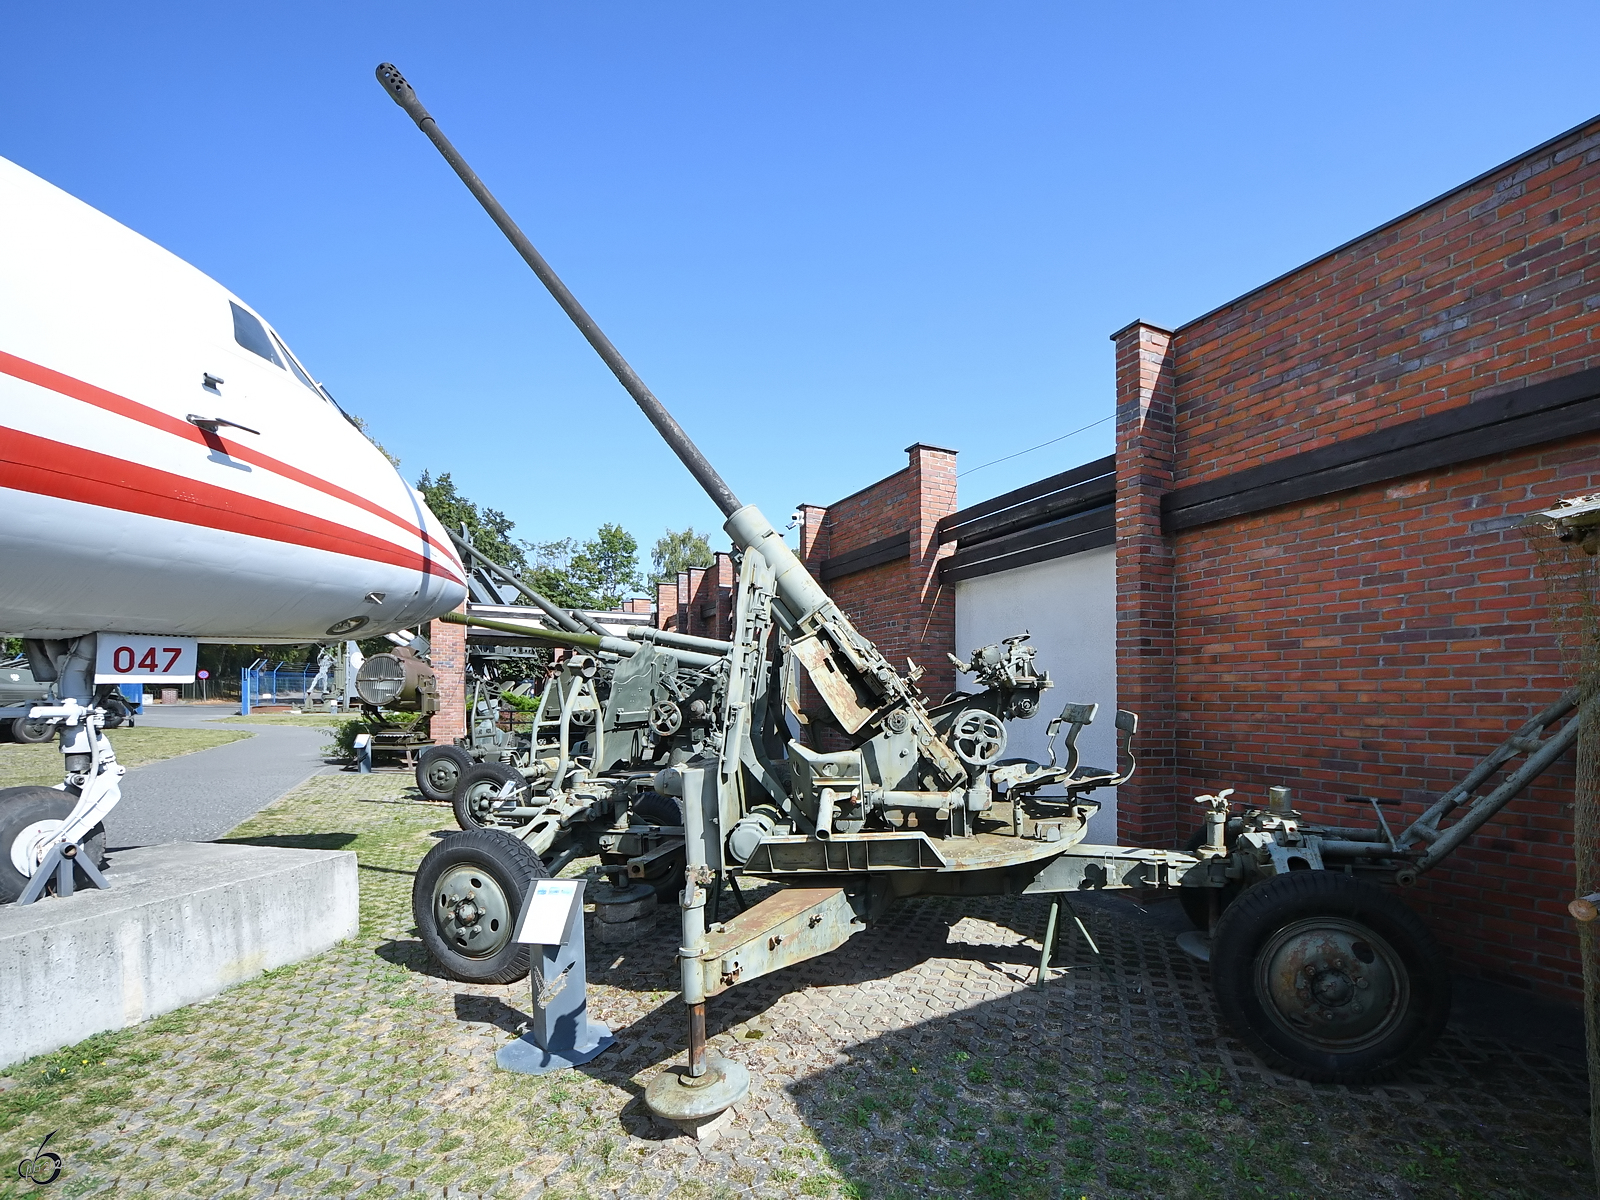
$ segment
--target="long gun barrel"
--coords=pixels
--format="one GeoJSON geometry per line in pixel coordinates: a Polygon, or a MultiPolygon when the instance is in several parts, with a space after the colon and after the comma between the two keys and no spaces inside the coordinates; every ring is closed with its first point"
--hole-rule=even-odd
{"type": "MultiPolygon", "coordinates": [[[[447,623],[483,628],[530,637],[575,649],[614,654],[623,657],[631,657],[644,648],[640,643],[613,636],[551,629],[529,623],[498,620],[451,612],[437,618],[447,623]]],[[[722,655],[705,653],[671,646],[669,650],[682,666],[707,667],[721,660],[722,655]]]]}
{"type": "Polygon", "coordinates": [[[761,554],[775,572],[776,588],[791,616],[799,623],[832,603],[767,519],[755,507],[743,505],[681,427],[631,367],[444,134],[394,64],[384,63],[375,68],[378,81],[433,143],[607,365],[728,520],[725,529],[738,544],[761,554]]]}
{"type": "MultiPolygon", "coordinates": [[[[455,547],[469,562],[474,561],[484,568],[496,574],[514,587],[563,629],[573,633],[584,632],[585,628],[574,614],[560,608],[527,584],[507,568],[483,555],[468,541],[452,532],[447,530],[455,547]]],[[[592,627],[588,632],[601,632],[592,627]]]]}
{"type": "Polygon", "coordinates": [[[377,79],[435,145],[609,368],[725,516],[731,516],[743,506],[714,468],[593,320],[444,134],[396,67],[385,62],[376,68],[377,79]]]}
{"type": "MultiPolygon", "coordinates": [[[[434,144],[726,517],[724,528],[734,543],[762,557],[774,575],[775,612],[785,612],[796,635],[822,634],[844,658],[844,664],[828,664],[827,670],[847,670],[875,697],[871,712],[881,718],[892,708],[905,706],[912,715],[916,736],[949,777],[965,776],[964,768],[952,752],[938,742],[916,689],[852,625],[765,516],[754,505],[742,505],[697,447],[612,344],[443,133],[397,68],[387,62],[376,67],[377,80],[434,144]]],[[[853,703],[828,698],[836,716],[847,716],[851,733],[866,723],[853,703]]]]}

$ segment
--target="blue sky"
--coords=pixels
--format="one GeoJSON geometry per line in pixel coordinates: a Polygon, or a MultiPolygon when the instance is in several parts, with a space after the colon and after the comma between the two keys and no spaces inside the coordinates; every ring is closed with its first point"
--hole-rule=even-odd
{"type": "MultiPolygon", "coordinates": [[[[1110,415],[1113,373],[1110,333],[1135,318],[1177,325],[1600,111],[1600,93],[1566,48],[1591,44],[1600,22],[1595,4],[1185,5],[714,3],[118,5],[57,3],[11,9],[0,79],[0,152],[194,262],[261,310],[348,409],[364,416],[407,473],[449,471],[474,500],[506,511],[529,540],[588,534],[601,520],[623,523],[646,547],[666,527],[717,525],[717,514],[425,139],[372,79],[379,60],[398,63],[447,133],[740,495],[782,525],[797,502],[827,503],[899,468],[914,440],[959,449],[965,471],[1110,415]]],[[[964,505],[1110,451],[1110,424],[961,478],[964,505]]]]}

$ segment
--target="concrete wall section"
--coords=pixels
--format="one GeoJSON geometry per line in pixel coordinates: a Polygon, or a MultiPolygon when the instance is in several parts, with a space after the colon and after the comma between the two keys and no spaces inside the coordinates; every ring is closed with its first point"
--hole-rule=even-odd
{"type": "Polygon", "coordinates": [[[358,887],[355,855],[349,852],[271,848],[205,843],[172,843],[115,853],[108,875],[112,889],[83,891],[68,899],[47,898],[31,906],[0,906],[0,1067],[203,1000],[266,970],[309,958],[357,932],[358,887]]]}
{"type": "MultiPolygon", "coordinates": [[[[1026,631],[1039,651],[1036,663],[1050,674],[1055,686],[1045,693],[1040,713],[1030,720],[1009,722],[1007,756],[1046,760],[1046,726],[1067,702],[1100,704],[1096,722],[1082,733],[1079,744],[1085,764],[1110,767],[1116,760],[1115,711],[1118,703],[1116,671],[1116,562],[1113,548],[1108,547],[955,583],[955,634],[958,656],[964,659],[977,647],[1026,631]]],[[[1088,842],[1111,845],[1118,841],[1116,789],[1104,789],[1090,795],[1104,807],[1089,823],[1088,842]]]]}

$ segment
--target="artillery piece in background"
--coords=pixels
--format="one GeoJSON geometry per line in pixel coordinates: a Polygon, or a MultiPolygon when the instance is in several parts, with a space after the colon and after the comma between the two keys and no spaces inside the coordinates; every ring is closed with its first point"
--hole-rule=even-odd
{"type": "Polygon", "coordinates": [[[371,741],[372,754],[398,754],[410,766],[414,753],[432,744],[428,720],[439,709],[437,680],[429,660],[430,646],[427,638],[404,630],[385,635],[395,648],[363,659],[357,670],[353,690],[371,741]],[[391,713],[416,714],[417,719],[410,723],[391,720],[391,713]]]}
{"type": "Polygon", "coordinates": [[[414,773],[420,793],[428,800],[453,804],[465,781],[478,797],[473,806],[480,804],[484,787],[493,780],[495,789],[529,761],[529,733],[519,718],[520,711],[512,699],[527,696],[531,684],[525,679],[504,680],[496,669],[503,656],[490,653],[469,652],[465,701],[466,734],[449,744],[432,744],[420,752],[414,773]]]}
{"type": "Polygon", "coordinates": [[[1231,815],[1227,792],[1202,799],[1208,818],[1191,851],[1082,844],[1096,789],[1123,783],[1133,770],[1134,713],[1117,712],[1120,766],[1090,769],[1079,764],[1075,741],[1097,706],[1070,702],[1051,723],[1049,763],[1004,758],[1007,722],[1035,717],[1050,682],[1021,636],[981,649],[959,667],[979,689],[930,704],[917,687],[917,669],[901,674],[849,621],[758,509],[742,504],[466,164],[393,65],[382,64],[377,79],[430,138],[725,516],[738,571],[732,640],[725,643],[643,628],[621,638],[583,624],[523,586],[552,628],[450,615],[441,619],[533,635],[569,649],[543,689],[526,766],[462,821],[485,826],[443,837],[418,867],[412,899],[418,930],[445,971],[462,980],[508,982],[527,971],[528,951],[511,934],[531,882],[585,855],[601,855],[600,875],[638,877],[670,856],[682,855],[680,977],[688,1014],[688,1064],[661,1073],[646,1092],[654,1113],[692,1126],[735,1104],[749,1088],[744,1068],[706,1053],[705,1002],[722,991],[838,947],[897,899],[915,895],[1067,894],[1084,890],[1184,886],[1185,907],[1214,938],[1187,935],[1190,952],[1211,957],[1223,1017],[1272,1065],[1313,1080],[1355,1082],[1390,1076],[1429,1049],[1448,1015],[1450,988],[1442,954],[1421,922],[1392,894],[1354,875],[1408,885],[1489,818],[1571,744],[1577,721],[1541,742],[1572,710],[1569,702],[1540,714],[1397,839],[1381,816],[1374,831],[1310,825],[1277,788],[1269,806],[1231,815]],[[725,924],[707,925],[707,898],[730,876],[787,884],[725,924]],[[815,687],[842,740],[838,749],[806,744],[797,718],[800,681],[815,687]],[[1520,753],[1530,760],[1485,797],[1474,793],[1520,753]]]}

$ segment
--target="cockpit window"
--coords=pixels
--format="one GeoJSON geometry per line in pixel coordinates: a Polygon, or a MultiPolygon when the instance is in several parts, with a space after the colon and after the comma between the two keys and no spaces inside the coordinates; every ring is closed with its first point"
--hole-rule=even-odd
{"type": "Polygon", "coordinates": [[[322,398],[317,386],[300,366],[295,358],[274,334],[272,338],[278,350],[282,352],[282,356],[287,362],[289,368],[299,381],[320,398],[322,398]]]}
{"type": "Polygon", "coordinates": [[[260,319],[230,300],[236,342],[244,348],[282,368],[284,363],[260,319]]]}

